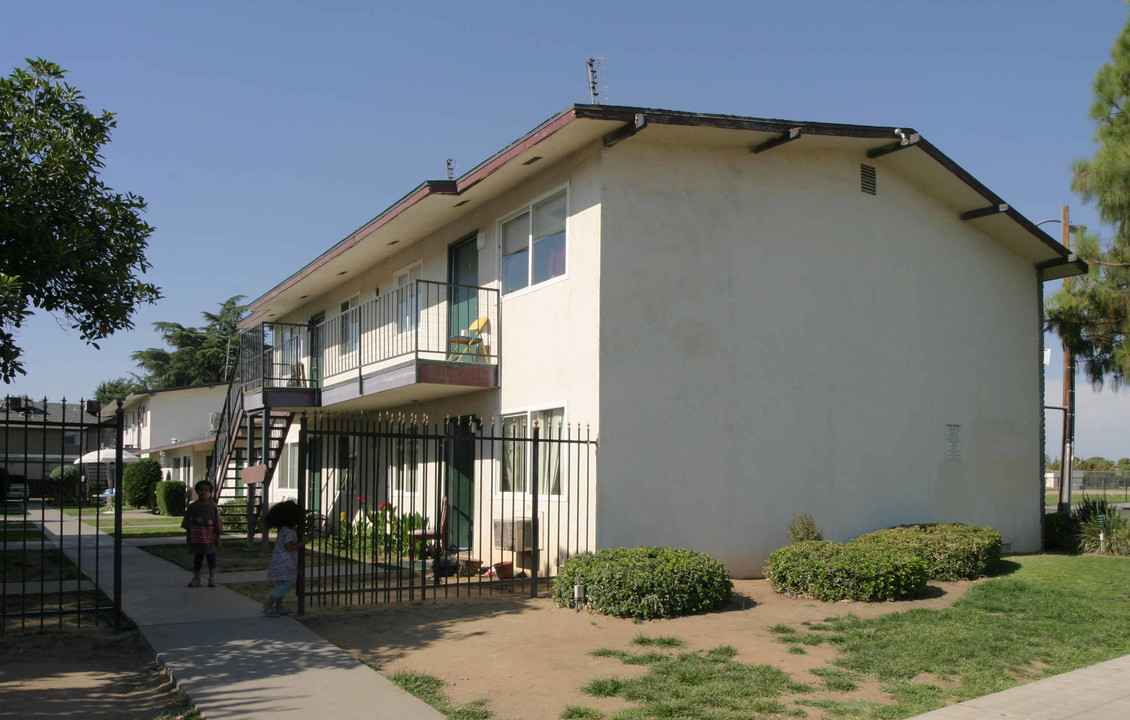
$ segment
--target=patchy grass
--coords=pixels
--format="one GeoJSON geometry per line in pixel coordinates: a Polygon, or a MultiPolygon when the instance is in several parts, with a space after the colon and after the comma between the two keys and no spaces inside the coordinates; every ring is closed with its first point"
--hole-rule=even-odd
{"type": "MultiPolygon", "coordinates": [[[[263,551],[259,541],[249,549],[243,540],[238,538],[229,538],[222,545],[217,555],[217,571],[222,572],[249,571],[266,571],[270,562],[271,550],[263,551]]],[[[184,541],[167,544],[143,546],[140,548],[188,571],[192,571],[194,556],[188,549],[187,545],[184,541]]]]}
{"type": "Polygon", "coordinates": [[[779,640],[790,644],[798,634],[807,644],[827,642],[838,650],[835,667],[815,670],[829,690],[838,692],[861,676],[879,680],[895,705],[824,700],[799,703],[819,708],[834,718],[887,720],[920,714],[942,706],[997,692],[1029,681],[1095,664],[1130,653],[1130,625],[1124,621],[1130,611],[1130,558],[1085,556],[1035,555],[1008,560],[1010,574],[977,585],[951,607],[941,610],[917,609],[864,620],[852,615],[833,617],[795,633],[778,631],[779,640]],[[919,681],[926,676],[946,686],[919,681]]]}
{"type": "Polygon", "coordinates": [[[454,705],[447,697],[443,680],[431,675],[405,670],[400,670],[389,675],[388,679],[392,682],[453,720],[491,720],[496,716],[487,708],[485,699],[462,705],[454,705]]]}
{"type": "MultiPolygon", "coordinates": [[[[780,669],[767,665],[752,665],[733,661],[737,652],[731,646],[721,646],[707,651],[668,653],[655,652],[639,655],[608,650],[602,651],[605,656],[627,658],[634,664],[648,665],[647,675],[631,678],[608,677],[595,680],[581,690],[595,697],[620,697],[638,706],[612,715],[617,720],[639,720],[657,717],[696,719],[732,719],[754,716],[787,716],[804,717],[804,710],[788,707],[779,700],[780,696],[808,691],[808,686],[794,682],[780,669]]],[[[683,643],[673,638],[663,640],[666,647],[679,647],[683,643]]]]}
{"type": "Polygon", "coordinates": [[[71,580],[80,578],[80,574],[72,562],[59,550],[48,547],[44,549],[18,546],[14,547],[10,546],[6,551],[0,551],[0,568],[3,568],[4,582],[36,582],[52,580],[71,580]]]}
{"type": "MultiPolygon", "coordinates": [[[[100,591],[91,590],[58,594],[49,592],[44,595],[6,595],[0,608],[7,617],[3,620],[5,629],[28,628],[61,629],[75,628],[79,625],[109,627],[113,624],[113,603],[100,591]]],[[[128,629],[134,626],[123,614],[123,626],[128,629]]]]}

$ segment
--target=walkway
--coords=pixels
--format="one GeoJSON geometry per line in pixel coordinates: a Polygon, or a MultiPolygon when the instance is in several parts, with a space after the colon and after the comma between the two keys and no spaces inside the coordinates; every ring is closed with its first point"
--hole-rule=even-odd
{"type": "MultiPolygon", "coordinates": [[[[262,616],[260,603],[223,587],[186,588],[190,573],[135,546],[146,542],[125,540],[122,550],[122,602],[124,612],[136,625],[176,683],[208,720],[235,718],[250,720],[308,720],[321,717],[438,720],[445,717],[290,617],[270,618],[262,616]]],[[[64,552],[74,561],[83,552],[83,567],[93,567],[95,529],[66,515],[61,529],[59,520],[48,520],[43,529],[54,542],[62,534],[64,552]]],[[[112,544],[104,535],[98,553],[103,557],[102,590],[112,598],[112,544]]]]}

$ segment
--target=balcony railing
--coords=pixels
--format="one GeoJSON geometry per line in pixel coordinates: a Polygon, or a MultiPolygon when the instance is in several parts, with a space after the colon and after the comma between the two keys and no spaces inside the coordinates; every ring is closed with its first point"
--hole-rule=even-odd
{"type": "Polygon", "coordinates": [[[262,388],[317,388],[334,383],[335,378],[356,377],[358,371],[369,373],[397,367],[404,362],[422,360],[497,364],[498,342],[498,291],[494,289],[419,280],[398,287],[313,326],[272,322],[263,323],[241,334],[241,358],[238,381],[247,392],[262,388]]]}

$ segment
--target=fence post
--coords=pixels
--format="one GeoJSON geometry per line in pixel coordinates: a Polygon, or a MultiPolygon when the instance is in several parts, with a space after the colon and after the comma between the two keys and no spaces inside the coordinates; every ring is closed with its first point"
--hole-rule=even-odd
{"type": "Polygon", "coordinates": [[[540,561],[539,500],[539,444],[540,432],[539,423],[535,418],[533,422],[532,435],[532,465],[531,480],[532,484],[531,527],[533,538],[531,560],[531,575],[530,598],[536,598],[538,585],[538,574],[540,561]]]}
{"type": "Polygon", "coordinates": [[[113,579],[114,589],[114,632],[119,634],[122,630],[122,524],[122,510],[124,502],[122,490],[123,470],[124,419],[123,406],[123,400],[117,399],[115,415],[115,434],[116,440],[115,453],[114,552],[114,575],[113,579]]]}
{"type": "MultiPolygon", "coordinates": [[[[303,516],[303,522],[298,529],[298,537],[300,544],[306,535],[306,513],[308,481],[307,475],[308,451],[307,418],[305,411],[300,418],[299,433],[299,449],[297,475],[298,481],[298,503],[303,516]]],[[[296,586],[297,604],[297,615],[302,616],[305,612],[305,549],[300,547],[298,553],[296,586]]]]}

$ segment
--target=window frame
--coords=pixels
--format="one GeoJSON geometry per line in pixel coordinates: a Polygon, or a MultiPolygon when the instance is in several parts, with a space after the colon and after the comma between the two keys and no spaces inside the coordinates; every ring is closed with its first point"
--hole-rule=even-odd
{"type": "MultiPolygon", "coordinates": [[[[529,451],[530,445],[528,441],[532,435],[533,423],[537,415],[556,411],[561,413],[561,428],[567,426],[567,403],[552,403],[500,413],[502,423],[503,437],[510,437],[506,434],[507,420],[523,417],[525,424],[525,436],[519,446],[524,450],[521,490],[505,489],[508,440],[503,439],[498,457],[499,467],[496,475],[498,479],[495,489],[495,495],[502,498],[533,497],[529,487],[532,474],[532,452],[529,451]]],[[[558,486],[555,492],[538,490],[538,496],[550,500],[565,500],[567,495],[567,478],[561,467],[560,457],[558,463],[558,486]]],[[[539,477],[539,484],[544,479],[539,477]]],[[[544,463],[544,458],[539,458],[544,463]]]]}
{"type": "Polygon", "coordinates": [[[419,496],[422,476],[424,472],[421,467],[424,464],[421,459],[425,451],[422,438],[400,438],[392,439],[391,450],[391,456],[389,464],[388,493],[390,498],[413,497],[419,496]],[[408,455],[406,451],[409,446],[413,447],[411,457],[412,461],[411,472],[408,468],[408,455]]]}
{"type": "Polygon", "coordinates": [[[395,299],[396,305],[396,327],[399,334],[409,334],[415,332],[420,326],[419,317],[421,311],[419,293],[415,292],[410,294],[405,290],[401,289],[415,282],[423,279],[423,259],[421,258],[398,270],[393,275],[393,288],[397,295],[395,299]],[[399,282],[399,278],[407,275],[407,280],[403,283],[399,282]],[[416,278],[411,277],[415,270],[416,278]]]}
{"type": "Polygon", "coordinates": [[[495,230],[496,240],[499,291],[503,300],[523,295],[551,284],[565,280],[569,277],[569,257],[571,214],[571,185],[567,183],[537,197],[503,216],[497,221],[495,230]],[[564,268],[561,274],[552,276],[538,282],[533,282],[535,262],[535,250],[536,240],[533,236],[534,218],[535,207],[559,196],[564,196],[564,236],[563,240],[564,268]],[[527,213],[527,242],[525,252],[527,260],[526,265],[525,285],[509,291],[505,290],[505,263],[506,259],[504,243],[505,237],[504,228],[506,224],[518,218],[527,213]]]}
{"type": "Polygon", "coordinates": [[[341,301],[340,306],[337,351],[343,356],[350,356],[360,348],[360,311],[351,315],[349,313],[360,306],[360,291],[341,301]]]}

